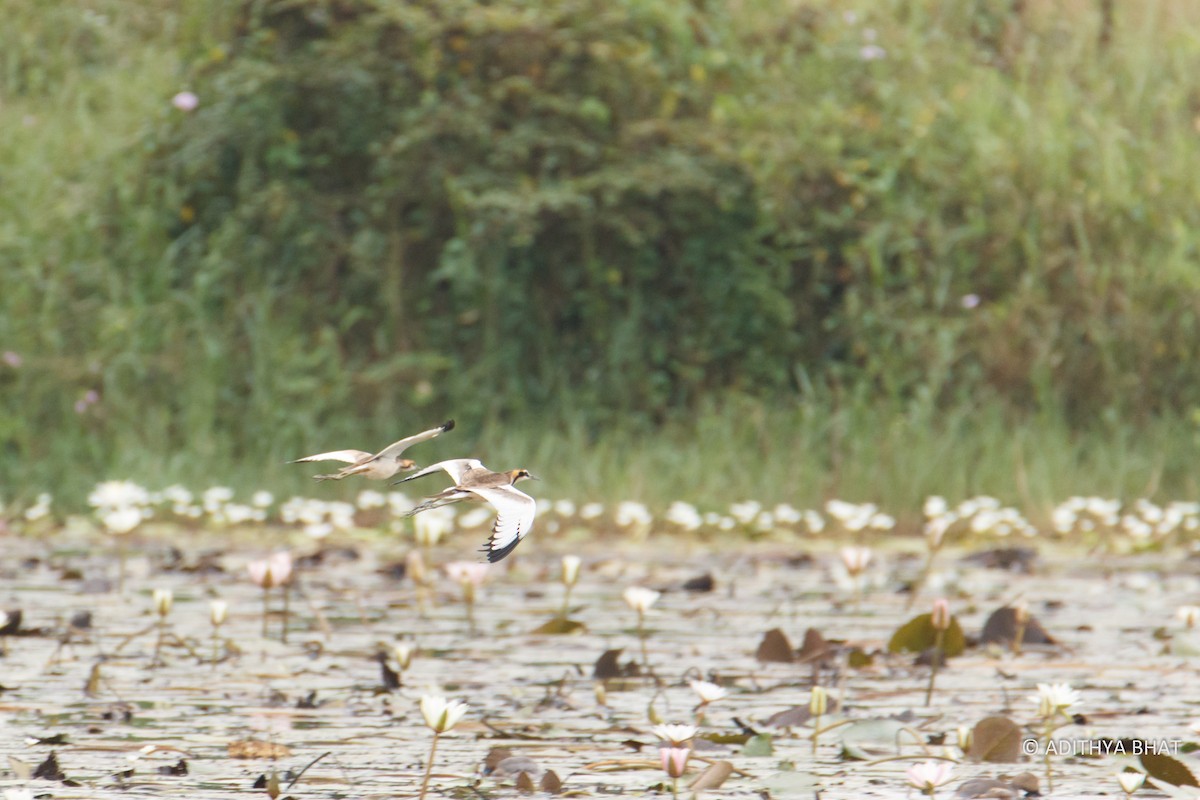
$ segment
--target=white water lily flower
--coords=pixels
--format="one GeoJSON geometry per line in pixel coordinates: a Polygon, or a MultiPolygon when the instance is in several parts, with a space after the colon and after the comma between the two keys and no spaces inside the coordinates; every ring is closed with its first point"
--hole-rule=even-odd
{"type": "Polygon", "coordinates": [[[690,680],[689,684],[692,689],[700,699],[703,704],[707,704],[724,698],[727,694],[727,690],[717,684],[705,681],[697,680],[690,680]]]}
{"type": "Polygon", "coordinates": [[[258,508],[265,508],[271,506],[274,502],[274,496],[271,492],[264,490],[258,490],[252,495],[251,504],[258,508]]]}
{"type": "Polygon", "coordinates": [[[1143,786],[1146,776],[1143,772],[1121,772],[1116,775],[1118,781],[1123,791],[1128,795],[1133,793],[1143,786]]]}
{"type": "Polygon", "coordinates": [[[140,508],[129,506],[104,511],[101,520],[110,533],[116,535],[121,535],[129,533],[139,525],[144,517],[140,508]]]}
{"type": "Polygon", "coordinates": [[[639,614],[645,614],[655,603],[661,596],[660,592],[642,587],[633,586],[628,588],[623,592],[623,597],[626,603],[635,611],[639,614]]]}
{"type": "Polygon", "coordinates": [[[1038,714],[1044,718],[1048,718],[1060,713],[1066,713],[1068,709],[1080,702],[1080,694],[1066,683],[1053,684],[1039,683],[1037,686],[1038,694],[1029,697],[1030,701],[1036,703],[1039,709],[1038,714]]]}
{"type": "Polygon", "coordinates": [[[88,504],[97,509],[115,509],[124,507],[145,505],[149,503],[150,497],[149,492],[143,487],[131,481],[123,480],[104,481],[95,487],[88,497],[88,504]]]}
{"type": "Polygon", "coordinates": [[[459,721],[468,709],[467,704],[456,701],[448,701],[444,696],[425,695],[420,698],[420,710],[427,726],[437,734],[441,734],[450,731],[459,721]]]}
{"type": "Polygon", "coordinates": [[[593,502],[584,505],[579,512],[581,519],[590,521],[600,517],[604,512],[604,507],[602,503],[593,502]]]}
{"type": "Polygon", "coordinates": [[[697,732],[697,728],[695,726],[683,724],[660,724],[651,728],[651,733],[674,746],[679,746],[691,740],[697,732]]]}
{"type": "Polygon", "coordinates": [[[915,764],[909,768],[906,774],[910,786],[929,794],[936,788],[945,784],[951,779],[952,767],[949,762],[927,761],[919,764],[915,764]]]}
{"type": "Polygon", "coordinates": [[[226,621],[228,612],[228,602],[222,599],[214,599],[210,601],[210,621],[213,626],[218,627],[226,621]]]}

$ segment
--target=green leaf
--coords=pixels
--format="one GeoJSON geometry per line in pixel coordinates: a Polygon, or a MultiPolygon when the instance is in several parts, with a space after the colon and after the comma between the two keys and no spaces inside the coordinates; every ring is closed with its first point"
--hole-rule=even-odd
{"type": "MultiPolygon", "coordinates": [[[[937,639],[937,632],[932,623],[932,614],[926,613],[917,616],[900,627],[893,635],[888,645],[889,652],[912,652],[921,653],[934,647],[937,639]]],[[[965,637],[956,617],[951,616],[949,628],[943,634],[942,649],[946,657],[961,655],[965,650],[965,637]]]]}
{"type": "Polygon", "coordinates": [[[1200,783],[1187,766],[1178,760],[1168,755],[1155,753],[1143,753],[1139,757],[1142,766],[1151,778],[1175,786],[1185,786],[1200,787],[1200,783]]]}
{"type": "Polygon", "coordinates": [[[747,757],[763,757],[773,755],[773,737],[769,734],[758,734],[748,739],[740,754],[747,757]]]}
{"type": "Polygon", "coordinates": [[[578,633],[586,631],[586,627],[584,623],[559,616],[555,616],[536,628],[530,633],[533,635],[558,635],[578,633]]]}

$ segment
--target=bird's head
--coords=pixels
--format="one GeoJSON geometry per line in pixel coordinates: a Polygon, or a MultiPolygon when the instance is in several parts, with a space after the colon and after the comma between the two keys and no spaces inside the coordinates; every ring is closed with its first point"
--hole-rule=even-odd
{"type": "Polygon", "coordinates": [[[540,480],[526,469],[522,468],[510,471],[511,481],[514,484],[522,480],[527,479],[540,480]]]}

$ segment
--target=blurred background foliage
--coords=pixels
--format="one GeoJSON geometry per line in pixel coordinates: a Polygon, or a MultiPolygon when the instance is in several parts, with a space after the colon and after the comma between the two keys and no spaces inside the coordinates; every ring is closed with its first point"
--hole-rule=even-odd
{"type": "Polygon", "coordinates": [[[715,2],[703,0],[87,0],[71,7],[14,0],[0,35],[0,266],[0,486],[10,499],[48,488],[75,494],[106,477],[300,487],[306,477],[280,462],[317,448],[378,446],[453,415],[461,425],[439,455],[478,454],[499,468],[517,460],[560,478],[550,494],[816,501],[831,494],[912,504],[928,492],[1011,492],[1033,506],[1076,492],[1196,492],[1190,469],[1200,394],[1194,355],[1200,330],[1200,8],[1185,0],[1056,0],[715,2]],[[196,93],[193,111],[171,105],[179,91],[196,93]]]}

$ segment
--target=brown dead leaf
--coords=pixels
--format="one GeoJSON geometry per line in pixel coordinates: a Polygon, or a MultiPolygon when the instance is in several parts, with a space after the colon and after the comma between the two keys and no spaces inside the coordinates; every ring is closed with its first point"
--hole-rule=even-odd
{"type": "Polygon", "coordinates": [[[536,790],[533,781],[528,772],[519,772],[515,782],[516,789],[521,793],[532,793],[536,790]]]}
{"type": "Polygon", "coordinates": [[[695,779],[688,785],[692,791],[697,792],[719,788],[733,772],[733,766],[731,762],[725,761],[716,761],[711,764],[695,779]]]}
{"type": "Polygon", "coordinates": [[[631,661],[622,666],[619,662],[619,658],[624,648],[606,650],[595,663],[593,673],[594,679],[603,680],[619,677],[631,677],[639,674],[639,668],[636,662],[631,661]]]}
{"type": "Polygon", "coordinates": [[[832,650],[832,646],[818,630],[809,627],[805,632],[802,645],[796,655],[796,659],[801,662],[806,663],[827,658],[832,650]]]}
{"type": "Polygon", "coordinates": [[[1022,735],[1020,727],[1007,717],[994,716],[983,719],[974,726],[971,735],[971,744],[967,756],[974,760],[995,763],[1016,763],[1022,759],[1021,747],[1022,735]]]}
{"type": "Polygon", "coordinates": [[[780,628],[775,628],[766,632],[756,651],[756,658],[759,662],[768,663],[791,663],[795,657],[792,646],[785,633],[780,628]]]}
{"type": "MultiPolygon", "coordinates": [[[[1012,607],[1004,606],[993,612],[988,618],[984,625],[980,638],[982,644],[994,643],[1009,645],[1013,642],[1017,631],[1016,612],[1012,607]]],[[[1022,637],[1022,644],[1046,644],[1053,645],[1058,643],[1047,632],[1034,616],[1030,615],[1022,637]]]]}
{"type": "Polygon", "coordinates": [[[292,754],[291,749],[283,745],[251,739],[230,742],[228,746],[228,753],[231,758],[253,759],[278,758],[288,757],[292,754]]]}
{"type": "Polygon", "coordinates": [[[541,791],[556,795],[561,793],[563,788],[562,781],[553,770],[546,770],[541,779],[540,784],[541,791]]]}

